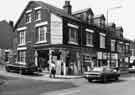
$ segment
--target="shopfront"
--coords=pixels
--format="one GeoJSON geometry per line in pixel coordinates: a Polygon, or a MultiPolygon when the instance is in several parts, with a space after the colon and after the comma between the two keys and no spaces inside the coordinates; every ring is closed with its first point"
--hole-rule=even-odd
{"type": "Polygon", "coordinates": [[[111,68],[119,67],[118,66],[118,54],[116,53],[102,52],[97,52],[97,59],[98,59],[97,63],[99,63],[96,65],[100,67],[101,66],[107,66],[111,68]]]}

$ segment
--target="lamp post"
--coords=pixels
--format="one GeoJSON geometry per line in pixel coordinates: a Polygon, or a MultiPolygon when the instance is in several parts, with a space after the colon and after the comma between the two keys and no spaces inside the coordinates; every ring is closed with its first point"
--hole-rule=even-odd
{"type": "Polygon", "coordinates": [[[122,8],[122,6],[115,6],[117,7],[108,8],[107,11],[107,24],[108,26],[108,21],[109,13],[110,11],[122,8]]]}
{"type": "MultiPolygon", "coordinates": [[[[109,16],[109,13],[110,11],[122,8],[122,6],[114,6],[116,7],[108,8],[107,11],[107,34],[109,31],[108,24],[109,20],[108,22],[109,18],[108,20],[109,16]]],[[[111,61],[111,54],[112,56],[111,51],[109,54],[108,52],[108,56],[110,56],[110,60],[109,58],[110,62],[108,62],[108,66],[110,67],[111,61]]]]}

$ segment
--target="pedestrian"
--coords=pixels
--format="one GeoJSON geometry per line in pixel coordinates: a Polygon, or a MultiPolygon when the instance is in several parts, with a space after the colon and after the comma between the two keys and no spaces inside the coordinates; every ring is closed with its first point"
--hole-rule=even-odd
{"type": "Polygon", "coordinates": [[[55,78],[56,70],[56,66],[54,61],[51,62],[51,67],[50,78],[55,78]]]}

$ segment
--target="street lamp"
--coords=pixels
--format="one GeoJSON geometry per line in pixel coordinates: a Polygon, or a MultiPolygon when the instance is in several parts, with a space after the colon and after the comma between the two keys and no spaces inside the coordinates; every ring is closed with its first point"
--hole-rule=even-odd
{"type": "Polygon", "coordinates": [[[117,7],[108,8],[107,11],[107,25],[108,27],[108,23],[109,11],[110,11],[122,8],[122,6],[115,6],[117,7]]]}
{"type": "MultiPolygon", "coordinates": [[[[115,6],[117,7],[108,8],[107,11],[107,34],[109,32],[108,25],[108,19],[109,11],[119,9],[123,7],[121,6],[115,6]]],[[[111,59],[111,54],[112,56],[111,52],[107,54],[109,55],[107,56],[110,56],[110,60],[109,58],[110,62],[108,64],[109,68],[110,67],[111,59]]]]}

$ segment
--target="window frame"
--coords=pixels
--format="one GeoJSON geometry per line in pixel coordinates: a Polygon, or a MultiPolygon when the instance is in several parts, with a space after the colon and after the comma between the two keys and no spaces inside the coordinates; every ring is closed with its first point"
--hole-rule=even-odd
{"type": "Polygon", "coordinates": [[[26,43],[26,30],[20,30],[19,33],[19,47],[21,45],[25,45],[26,43]],[[23,34],[23,35],[22,36],[22,34],[23,34]]]}
{"type": "Polygon", "coordinates": [[[29,12],[25,14],[25,23],[27,24],[32,22],[32,14],[33,13],[29,12]]]}
{"type": "Polygon", "coordinates": [[[18,61],[20,63],[25,63],[26,61],[26,51],[24,50],[19,50],[18,53],[18,58],[19,56],[18,61]]]}
{"type": "Polygon", "coordinates": [[[72,44],[78,45],[78,29],[71,27],[68,28],[69,34],[69,43],[72,44]],[[73,37],[71,33],[73,33],[74,37],[73,37]]]}
{"type": "Polygon", "coordinates": [[[34,20],[37,21],[41,20],[41,10],[39,9],[35,9],[34,20]],[[38,12],[39,12],[39,13],[38,14],[38,12]]]}
{"type": "Polygon", "coordinates": [[[93,46],[93,33],[94,31],[90,29],[85,29],[86,33],[86,46],[94,47],[93,46]],[[90,35],[91,38],[88,37],[89,35],[87,34],[91,34],[90,35]],[[90,41],[88,41],[88,38],[89,38],[90,41]]]}
{"type": "Polygon", "coordinates": [[[99,44],[100,48],[105,49],[106,47],[106,34],[102,33],[100,33],[100,46],[99,44]],[[104,42],[103,43],[103,41],[104,41],[104,42]]]}
{"type": "Polygon", "coordinates": [[[47,26],[45,25],[41,26],[36,27],[36,32],[38,33],[37,42],[38,43],[43,43],[47,42],[47,26]],[[41,35],[45,35],[43,37],[43,40],[41,40],[41,35]],[[43,30],[41,32],[41,28],[43,28],[43,30]],[[40,33],[43,32],[43,34],[40,33]],[[44,33],[43,31],[44,29],[44,33]]]}
{"type": "Polygon", "coordinates": [[[111,40],[111,51],[115,51],[115,47],[116,41],[115,40],[111,40]]]}

